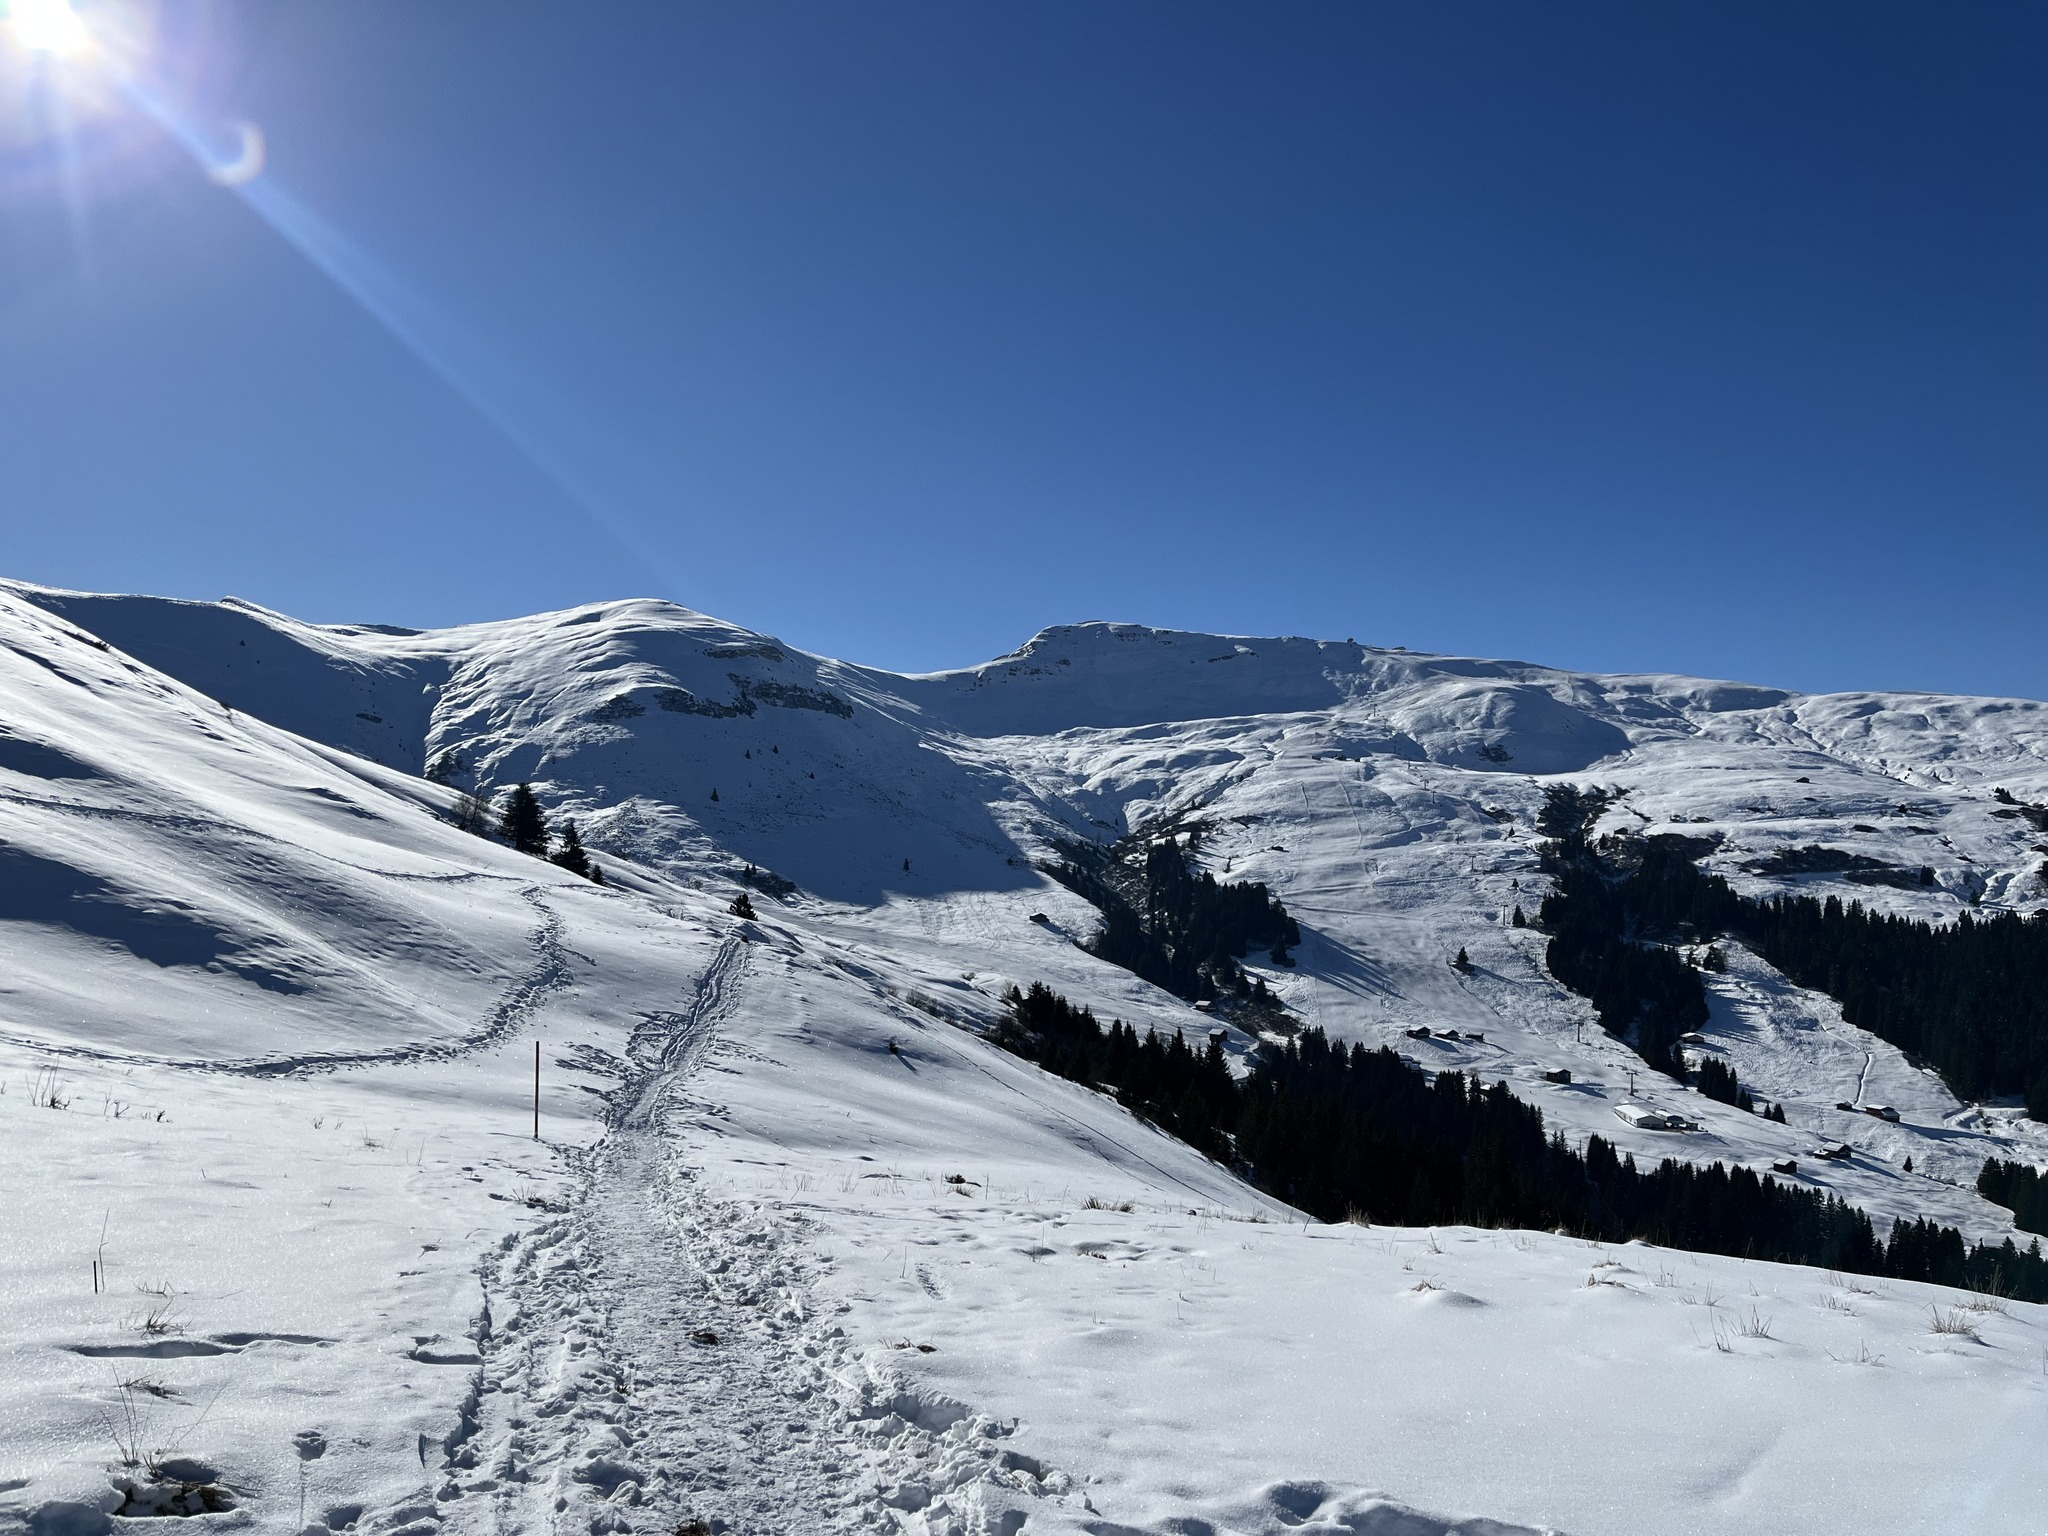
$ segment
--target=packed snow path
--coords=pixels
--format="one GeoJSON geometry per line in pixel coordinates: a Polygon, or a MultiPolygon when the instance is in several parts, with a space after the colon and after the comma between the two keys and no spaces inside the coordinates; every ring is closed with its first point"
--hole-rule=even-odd
{"type": "Polygon", "coordinates": [[[749,945],[736,935],[718,949],[685,1012],[650,1017],[631,1044],[639,1068],[614,1097],[613,1132],[586,1154],[571,1208],[509,1243],[485,1268],[475,1407],[428,1505],[382,1513],[381,1525],[419,1530],[514,1532],[730,1531],[742,1536],[908,1529],[1007,1535],[1023,1527],[1016,1485],[1044,1497],[1040,1480],[1005,1468],[1002,1427],[957,1405],[915,1393],[856,1357],[840,1326],[814,1317],[809,1286],[819,1267],[796,1218],[772,1205],[719,1200],[704,1193],[663,1123],[737,1002],[749,945]]]}

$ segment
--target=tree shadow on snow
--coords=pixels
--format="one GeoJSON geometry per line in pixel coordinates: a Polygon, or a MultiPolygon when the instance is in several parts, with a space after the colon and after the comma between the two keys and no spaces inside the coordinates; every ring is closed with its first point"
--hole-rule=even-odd
{"type": "Polygon", "coordinates": [[[1302,924],[1302,941],[1296,951],[1296,970],[1355,996],[1393,999],[1402,995],[1385,967],[1368,956],[1352,949],[1302,924]]]}

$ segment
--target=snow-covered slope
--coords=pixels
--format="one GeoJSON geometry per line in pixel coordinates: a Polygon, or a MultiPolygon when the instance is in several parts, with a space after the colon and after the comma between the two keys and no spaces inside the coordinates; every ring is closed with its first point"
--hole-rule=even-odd
{"type": "MultiPolygon", "coordinates": [[[[1298,639],[1230,639],[1099,623],[1048,630],[1012,656],[966,671],[908,678],[810,656],[778,641],[662,602],[625,602],[439,632],[307,626],[250,606],[15,590],[232,707],[410,774],[436,762],[451,783],[491,791],[527,779],[599,849],[686,882],[717,882],[748,862],[776,872],[825,907],[915,903],[917,939],[950,968],[1008,967],[1043,945],[1023,919],[1056,908],[1068,933],[1086,933],[1093,915],[1034,871],[1058,843],[1199,816],[1212,866],[1269,883],[1311,930],[1298,969],[1267,976],[1298,1013],[1336,1033],[1377,1043],[1418,1025],[1481,1031],[1484,1047],[1427,1046],[1433,1059],[1509,1077],[1577,1135],[1598,1128],[1639,1152],[1669,1152],[1670,1138],[1619,1129],[1612,1115],[1637,1063],[1543,972],[1540,936],[1505,925],[1512,907],[1540,899],[1533,822],[1545,785],[1562,779],[1625,789],[1608,823],[1711,834],[1722,840],[1709,865],[1749,891],[1811,887],[1918,916],[2048,905],[2048,837],[1990,792],[2048,801],[2048,704],[1877,695],[1799,696],[1760,687],[1667,676],[1608,677],[1298,639]],[[1816,844],[1903,872],[1900,885],[1769,873],[1771,856],[1816,844]],[[1557,1066],[1575,1073],[1569,1094],[1540,1082],[1557,1066]],[[1466,976],[1443,964],[1462,947],[1478,965],[1466,976]]],[[[2007,1224],[1967,1188],[1983,1158],[2033,1136],[2012,1114],[1957,1103],[1937,1079],[1843,1022],[1830,1003],[1750,980],[1751,966],[1714,983],[1722,1000],[1710,1041],[1749,1081],[1788,1098],[1789,1128],[1685,1097],[1710,1130],[1679,1149],[1695,1159],[1781,1160],[1845,1138],[1873,1155],[1828,1173],[1829,1185],[1880,1215],[1927,1214],[1988,1236],[2007,1224]],[[1902,1130],[1836,1110],[1874,1084],[1906,1115],[1902,1130]],[[1759,1010],[1759,985],[1785,1006],[1759,1010]]],[[[1194,1017],[1155,993],[1154,1012],[1194,1017]]]]}
{"type": "Polygon", "coordinates": [[[1574,1139],[1596,1130],[1637,1153],[1760,1164],[1844,1136],[1860,1149],[1824,1183],[1877,1215],[1929,1215],[1989,1238],[2011,1226],[1967,1187],[1987,1152],[2048,1162],[2048,1141],[2007,1107],[1972,1106],[1740,950],[1715,987],[1710,1045],[1789,1111],[1783,1128],[1661,1084],[1705,1130],[1678,1139],[1615,1119],[1635,1061],[1542,971],[1539,937],[1504,920],[1540,897],[1532,820],[1549,782],[1618,786],[1613,820],[1721,833],[1713,863],[1749,890],[1831,884],[1751,867],[1812,842],[1935,875],[1935,885],[1830,887],[1922,915],[2042,906],[2040,834],[1990,792],[2048,801],[2048,706],[2022,701],[1804,695],[1675,677],[1604,677],[1339,644],[1074,625],[977,669],[910,678],[841,663],[665,603],[626,602],[440,632],[307,625],[255,607],[68,593],[0,588],[0,1148],[15,1216],[0,1259],[0,1519],[84,1533],[178,1488],[123,1454],[226,1492],[239,1509],[202,1518],[286,1530],[668,1530],[697,1515],[742,1531],[1447,1531],[1639,1531],[2034,1530],[2048,1493],[2043,1309],[1962,1310],[1952,1294],[1546,1236],[1308,1226],[1098,1095],[1042,1075],[977,1038],[1009,984],[1037,981],[1139,1025],[1209,1028],[1210,1019],[1075,947],[1095,914],[1033,867],[1058,844],[1197,816],[1211,867],[1271,884],[1306,929],[1295,969],[1260,973],[1308,1021],[1511,1082],[1574,1139]],[[581,825],[614,881],[603,890],[450,825],[458,791],[524,782],[581,825]],[[749,925],[724,910],[746,862],[794,882],[749,925]],[[1832,1106],[1880,1097],[1904,1112],[1892,1126],[1832,1106]],[[1403,1039],[1415,1024],[1483,1033],[1484,1042],[1403,1039]],[[543,1141],[531,1136],[537,1040],[543,1141]]]}
{"type": "Polygon", "coordinates": [[[542,891],[563,884],[558,873],[461,835],[431,812],[448,794],[356,762],[217,704],[34,608],[0,596],[0,686],[6,701],[0,740],[0,914],[11,940],[0,1006],[42,1043],[81,1053],[116,1051],[257,1068],[294,1061],[455,1048],[471,1039],[492,1000],[551,964],[542,891]]]}

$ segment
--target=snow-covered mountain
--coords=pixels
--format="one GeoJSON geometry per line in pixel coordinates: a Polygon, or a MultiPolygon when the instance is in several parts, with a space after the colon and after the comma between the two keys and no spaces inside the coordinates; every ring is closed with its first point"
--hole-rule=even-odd
{"type": "Polygon", "coordinates": [[[1271,886],[1305,931],[1293,968],[1247,962],[1301,1020],[1509,1083],[1572,1140],[1596,1131],[1637,1155],[1760,1166],[1847,1139],[1857,1155],[1800,1176],[1883,1218],[1928,1216],[1985,1240],[2012,1229],[1970,1186],[1987,1154],[2048,1164],[2048,1136],[2011,1106],[1960,1104],[1939,1079],[1737,947],[1701,1045],[1788,1111],[1780,1126],[1655,1078],[1544,971],[1541,936],[1506,919],[1541,898],[1534,819],[1550,784],[1613,787],[1607,823],[1717,836],[1708,864],[1745,891],[1823,890],[1924,918],[2048,907],[2048,835],[1994,794],[2048,802],[2048,704],[1910,695],[1811,695],[1671,676],[1604,677],[1325,641],[1213,637],[1102,623],[1056,628],[980,668],[909,677],[827,659],[667,603],[632,601],[442,631],[305,624],[251,605],[0,588],[0,1134],[15,1212],[0,1279],[19,1324],[0,1348],[0,1519],[81,1532],[181,1497],[236,1505],[200,1518],[296,1530],[670,1529],[699,1516],[737,1531],[1241,1531],[2034,1529],[2048,1493],[2048,1315],[2021,1302],[1965,1313],[1949,1292],[1543,1235],[1306,1225],[1192,1150],[981,1040],[1009,985],[1037,981],[1139,1026],[1208,1031],[1214,1018],[1077,948],[1099,915],[1039,870],[1064,845],[1199,822],[1206,867],[1271,886]],[[604,889],[454,826],[462,796],[524,783],[581,830],[611,879],[604,889]],[[1614,1118],[1629,1096],[1701,1123],[1678,1140],[1614,1118]],[[759,919],[725,910],[750,863],[759,919]],[[1836,1108],[1882,1100],[1898,1124],[1836,1108]]]}

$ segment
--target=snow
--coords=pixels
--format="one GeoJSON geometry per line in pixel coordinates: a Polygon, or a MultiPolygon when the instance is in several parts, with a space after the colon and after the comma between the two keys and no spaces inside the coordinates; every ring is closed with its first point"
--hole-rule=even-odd
{"type": "Polygon", "coordinates": [[[1799,1178],[1888,1217],[1921,1214],[1997,1239],[2011,1223],[1969,1187],[1986,1154],[2048,1164],[2048,1136],[2008,1105],[1972,1105],[1732,944],[1701,1042],[1789,1116],[1781,1127],[1653,1077],[1542,972],[1542,937],[1505,919],[1541,901],[1533,820],[1548,782],[1622,786],[1608,823],[1722,833],[1712,864],[1748,889],[1825,889],[1919,915],[2042,907],[2037,832],[1990,793],[2048,802],[2048,706],[2021,701],[1798,694],[1674,677],[1608,678],[1339,644],[1071,625],[975,670],[907,678],[828,660],[673,605],[632,601],[434,633],[307,625],[256,607],[56,592],[0,586],[0,1147],[12,1215],[0,1256],[0,1525],[81,1533],[208,1496],[236,1507],[189,1519],[286,1531],[671,1530],[693,1517],[736,1531],[1364,1532],[2037,1530],[2048,1496],[2048,1309],[1785,1267],[1535,1234],[1311,1224],[1082,1086],[1052,1079],[978,1038],[1009,985],[1041,980],[1106,1017],[1205,1032],[1216,1021],[1080,950],[1093,910],[1033,868],[1062,840],[1197,817],[1208,868],[1270,883],[1305,929],[1294,969],[1252,965],[1310,1023],[1510,1083],[1573,1140],[1597,1132],[1639,1156],[1800,1165],[1799,1178]],[[603,890],[450,825],[457,791],[525,780],[581,826],[614,883],[603,890]],[[1938,874],[1928,889],[1759,872],[1772,851],[1815,843],[1938,874]],[[795,882],[746,923],[725,911],[746,862],[795,882]],[[1614,1112],[1629,1103],[1699,1129],[1631,1129],[1614,1112]],[[418,775],[451,751],[465,764],[444,788],[418,775]],[[1833,1106],[1891,1104],[1897,1124],[1833,1106]]]}
{"type": "Polygon", "coordinates": [[[1226,1530],[1277,1532],[1295,1524],[1272,1484],[1317,1485],[1350,1500],[1386,1490],[1433,1510],[1589,1533],[2030,1528],[2048,1488],[2041,1469],[2042,1397],[2021,1371],[1984,1365],[1996,1351],[2038,1358],[2039,1326],[1993,1317],[1977,1345],[1928,1334],[1927,1300],[1908,1286],[1859,1295],[1810,1272],[1640,1249],[1603,1250],[1534,1234],[1293,1227],[1210,1220],[1145,1205],[1130,1213],[1012,1208],[989,1215],[906,1212],[895,1234],[862,1219],[866,1316],[936,1349],[922,1369],[944,1391],[1021,1416],[1031,1451],[1085,1482],[1110,1529],[1162,1530],[1191,1515],[1226,1530]],[[892,1236],[933,1276],[934,1296],[892,1271],[892,1236]],[[1014,1256],[1033,1237],[1048,1251],[1035,1265],[1014,1256]],[[1759,1322],[1771,1338],[1741,1336],[1759,1322]]]}

